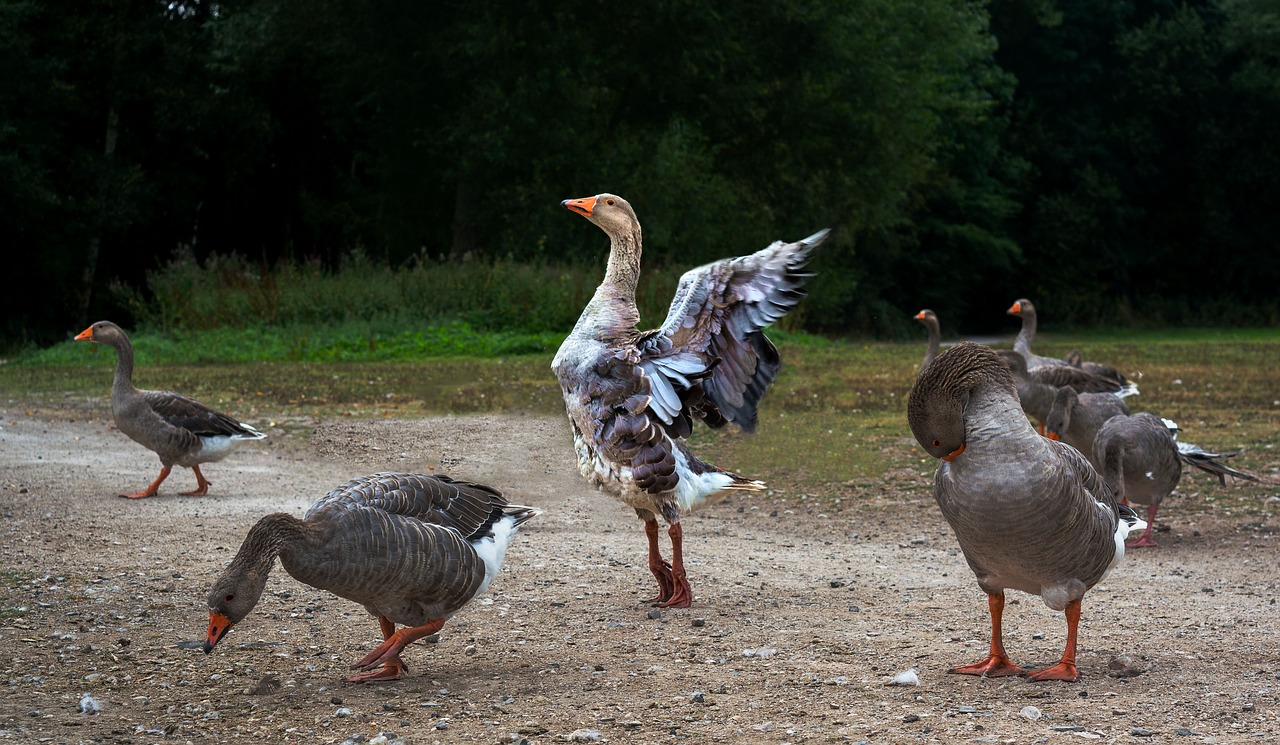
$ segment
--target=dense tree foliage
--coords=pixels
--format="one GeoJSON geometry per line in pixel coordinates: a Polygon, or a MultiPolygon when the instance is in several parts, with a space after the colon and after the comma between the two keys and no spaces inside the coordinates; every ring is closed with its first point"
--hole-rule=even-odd
{"type": "Polygon", "coordinates": [[[684,267],[834,225],[838,236],[822,254],[804,324],[831,333],[900,334],[914,310],[931,305],[951,330],[1007,329],[1002,311],[1015,296],[1031,296],[1050,323],[1274,323],[1280,320],[1277,179],[1280,168],[1280,24],[1273,0],[1122,0],[884,0],[603,3],[569,0],[477,5],[353,0],[87,0],[70,7],[47,0],[0,0],[0,219],[16,281],[8,282],[0,342],[52,341],[103,314],[128,319],[120,301],[146,291],[145,275],[176,255],[237,255],[268,272],[282,264],[339,268],[354,255],[395,266],[434,261],[441,271],[473,261],[601,263],[602,237],[558,208],[559,200],[609,190],[633,201],[645,227],[647,261],[684,267]]]}

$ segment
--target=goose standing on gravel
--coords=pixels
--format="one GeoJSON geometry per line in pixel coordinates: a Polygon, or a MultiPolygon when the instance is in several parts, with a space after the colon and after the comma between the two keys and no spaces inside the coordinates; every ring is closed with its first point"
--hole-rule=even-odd
{"type": "Polygon", "coordinates": [[[1111,490],[1082,455],[1070,446],[1037,435],[1020,408],[1011,374],[995,352],[981,345],[965,341],[941,354],[915,381],[908,403],[908,420],[914,435],[928,453],[942,460],[936,472],[933,493],[989,603],[992,631],[989,656],[978,663],[952,668],[950,672],[986,676],[1021,675],[1024,671],[1011,662],[1001,641],[1005,589],[1015,589],[1040,596],[1050,609],[1066,612],[1068,636],[1060,663],[1027,676],[1034,681],[1079,679],[1076,664],[1077,633],[1083,595],[1123,558],[1125,536],[1144,525],[1132,510],[1117,503],[1111,490]]]}
{"type": "Polygon", "coordinates": [[[1158,545],[1150,536],[1160,503],[1175,490],[1182,473],[1178,450],[1167,422],[1152,414],[1142,412],[1133,415],[1112,417],[1102,424],[1093,443],[1092,456],[1100,474],[1115,491],[1123,504],[1137,503],[1147,505],[1147,526],[1141,538],[1126,544],[1130,547],[1154,547],[1158,545]]]}
{"type": "Polygon", "coordinates": [[[940,344],[940,325],[936,314],[931,309],[922,309],[913,318],[918,321],[927,329],[928,335],[927,350],[920,367],[921,371],[931,363],[937,356],[940,344]]]}
{"type": "Polygon", "coordinates": [[[611,247],[604,279],[555,356],[552,366],[562,388],[582,476],[590,483],[633,508],[644,524],[648,542],[648,564],[659,585],[654,603],[663,607],[688,607],[693,599],[683,560],[681,514],[724,490],[762,490],[765,484],[702,462],[684,444],[695,418],[716,429],[731,421],[749,433],[757,428],[757,404],[775,378],[781,363],[777,350],[761,331],[799,303],[808,274],[802,270],[814,248],[828,237],[826,229],[797,243],[778,242],[751,255],[718,261],[690,271],[681,278],[665,323],[657,329],[641,333],[635,298],[642,248],[641,227],[630,204],[616,195],[603,194],[565,201],[561,205],[587,218],[609,235],[611,247]],[[668,523],[672,550],[670,563],[662,557],[658,544],[659,516],[668,523]]]}
{"type": "Polygon", "coordinates": [[[211,615],[203,650],[209,654],[232,626],[244,619],[258,603],[277,555],[283,568],[298,581],[363,605],[379,621],[384,642],[352,667],[370,671],[347,678],[354,682],[396,680],[408,670],[399,655],[409,643],[438,631],[448,619],[489,586],[502,566],[508,546],[521,524],[540,513],[538,509],[510,504],[499,491],[487,486],[454,481],[448,477],[386,472],[350,480],[320,499],[299,519],[283,512],[266,515],[253,526],[229,566],[214,583],[207,599],[211,615]]]}
{"type": "Polygon", "coordinates": [[[117,351],[117,364],[111,394],[113,417],[118,429],[136,442],[155,452],[161,460],[162,468],[157,478],[143,491],[119,496],[134,499],[154,496],[174,465],[192,468],[197,479],[197,489],[180,493],[185,496],[205,496],[212,482],[205,480],[199,464],[222,460],[244,441],[265,439],[266,435],[189,397],[169,391],[141,390],[133,386],[134,351],[126,334],[117,324],[101,320],[78,334],[74,340],[105,343],[117,351]]]}

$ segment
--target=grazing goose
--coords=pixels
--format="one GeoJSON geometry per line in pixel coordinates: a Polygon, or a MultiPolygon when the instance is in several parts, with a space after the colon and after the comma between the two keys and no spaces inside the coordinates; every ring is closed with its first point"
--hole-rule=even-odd
{"type": "Polygon", "coordinates": [[[1093,462],[1099,465],[1099,473],[1116,492],[1123,504],[1137,503],[1148,505],[1146,530],[1140,538],[1126,544],[1130,547],[1157,547],[1150,535],[1160,502],[1173,492],[1181,477],[1182,469],[1177,447],[1167,423],[1155,415],[1143,412],[1131,415],[1112,417],[1104,422],[1098,431],[1092,447],[1093,462]]]}
{"type": "Polygon", "coordinates": [[[1123,400],[1111,394],[1093,393],[1078,394],[1073,387],[1057,388],[1052,404],[1045,420],[1045,436],[1066,442],[1090,459],[1096,470],[1102,471],[1100,462],[1093,459],[1094,440],[1103,423],[1114,417],[1125,416],[1130,413],[1123,400]]]}
{"type": "Polygon", "coordinates": [[[1124,537],[1142,522],[1131,509],[1118,505],[1110,489],[1080,453],[1065,444],[1037,436],[1019,406],[1012,375],[994,351],[974,343],[964,342],[944,352],[916,378],[908,403],[908,420],[914,435],[928,453],[942,460],[935,474],[933,493],[982,589],[988,595],[992,632],[989,656],[978,663],[952,668],[950,672],[988,676],[1020,675],[1024,672],[1009,660],[1001,639],[1005,589],[1015,589],[1040,596],[1049,608],[1066,612],[1068,636],[1060,663],[1029,675],[1030,680],[1077,680],[1075,657],[1082,596],[1124,557],[1124,537]]]}
{"type": "Polygon", "coordinates": [[[1037,318],[1035,306],[1026,297],[1016,300],[1006,313],[1021,317],[1022,325],[1012,347],[1026,359],[1028,368],[1033,371],[1043,366],[1068,366],[1086,370],[1093,375],[1113,381],[1118,390],[1130,390],[1122,395],[1131,395],[1138,393],[1136,385],[1130,384],[1126,377],[1114,367],[1106,364],[1090,362],[1081,362],[1079,350],[1073,350],[1068,356],[1074,361],[1037,355],[1030,350],[1037,330],[1037,318]]]}
{"type": "Polygon", "coordinates": [[[802,271],[813,249],[827,239],[826,229],[797,243],[776,243],[751,255],[718,261],[690,271],[682,276],[665,322],[655,330],[640,332],[635,297],[642,247],[641,227],[630,204],[615,194],[563,201],[563,206],[586,217],[609,236],[611,247],[604,279],[551,364],[562,388],[582,476],[591,484],[633,508],[644,524],[648,542],[648,564],[659,585],[653,603],[665,607],[688,607],[693,597],[683,562],[681,514],[724,490],[761,490],[764,484],[700,461],[684,444],[695,418],[716,429],[731,421],[749,433],[757,428],[757,404],[775,378],[780,364],[779,352],[761,330],[799,303],[808,274],[802,271]],[[665,561],[658,547],[658,515],[669,524],[672,558],[665,561]]]}
{"type": "Polygon", "coordinates": [[[940,343],[940,328],[939,321],[933,310],[923,309],[914,316],[927,330],[928,334],[927,351],[921,364],[920,371],[928,366],[937,356],[940,343]]]}
{"type": "Polygon", "coordinates": [[[133,386],[134,352],[128,337],[120,327],[110,321],[99,321],[78,334],[74,340],[105,343],[116,350],[117,362],[111,397],[114,422],[120,431],[157,454],[163,464],[160,474],[144,491],[119,496],[134,499],[154,496],[174,465],[192,468],[197,479],[197,489],[180,493],[185,496],[205,496],[211,483],[201,474],[200,464],[222,460],[243,441],[264,439],[266,435],[253,428],[186,396],[168,391],[140,390],[133,386]]]}
{"type": "Polygon", "coordinates": [[[1081,393],[1103,393],[1123,398],[1136,393],[1136,387],[1129,383],[1122,387],[1114,381],[1077,368],[1061,365],[1029,369],[1025,357],[1015,351],[1001,350],[997,353],[1012,372],[1021,397],[1025,394],[1029,401],[1023,401],[1028,413],[1043,421],[1046,416],[1058,389],[1070,387],[1081,393]]]}
{"type": "Polygon", "coordinates": [[[509,503],[500,492],[488,486],[454,481],[448,477],[388,472],[356,478],[336,488],[314,504],[301,519],[282,512],[264,516],[251,529],[234,559],[213,585],[208,597],[210,618],[204,649],[206,654],[257,605],[277,556],[285,570],[300,582],[361,604],[379,620],[384,642],[352,667],[370,671],[347,678],[354,683],[400,679],[407,669],[399,654],[409,643],[438,631],[445,621],[487,588],[500,570],[508,546],[520,526],[541,510],[509,503]]]}

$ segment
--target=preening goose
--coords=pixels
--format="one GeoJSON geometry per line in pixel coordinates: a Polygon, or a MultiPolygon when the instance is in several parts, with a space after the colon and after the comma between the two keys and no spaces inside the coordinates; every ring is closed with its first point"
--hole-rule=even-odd
{"type": "Polygon", "coordinates": [[[1137,503],[1147,505],[1147,527],[1140,538],[1126,544],[1130,547],[1153,547],[1157,545],[1150,535],[1160,503],[1174,491],[1181,477],[1182,469],[1177,446],[1165,421],[1152,414],[1143,412],[1131,415],[1113,417],[1103,422],[1097,433],[1092,449],[1092,459],[1099,467],[1099,473],[1116,492],[1123,504],[1137,503]]]}
{"type": "Polygon", "coordinates": [[[813,249],[827,239],[826,229],[797,243],[777,242],[751,255],[718,261],[689,271],[681,279],[666,320],[658,329],[640,332],[635,297],[642,247],[642,230],[630,203],[613,194],[563,201],[563,206],[584,216],[610,236],[610,252],[604,279],[555,356],[552,367],[561,385],[582,476],[591,484],[633,508],[644,524],[648,542],[648,565],[658,583],[657,606],[688,607],[693,597],[683,562],[681,514],[724,490],[761,490],[765,485],[699,460],[684,444],[696,418],[716,429],[731,421],[749,433],[757,428],[757,404],[775,378],[781,363],[777,350],[761,330],[798,304],[810,274],[802,271],[813,249]],[[658,548],[658,515],[667,522],[673,552],[669,563],[658,548]]]}
{"type": "Polygon", "coordinates": [[[144,491],[119,496],[134,499],[154,496],[174,465],[192,468],[197,479],[197,489],[180,493],[185,496],[205,496],[211,483],[201,474],[200,464],[222,460],[243,441],[264,439],[267,435],[187,396],[169,391],[141,390],[133,386],[134,352],[127,335],[117,324],[101,320],[78,334],[74,340],[105,343],[116,350],[117,362],[111,396],[114,422],[120,431],[157,454],[162,464],[160,474],[144,491]]]}
{"type": "Polygon", "coordinates": [[[922,309],[913,318],[917,320],[927,329],[928,335],[927,350],[921,365],[920,370],[929,365],[937,356],[940,344],[940,325],[936,314],[931,309],[922,309]]]}
{"type": "Polygon", "coordinates": [[[1031,351],[1031,347],[1037,328],[1037,316],[1035,307],[1029,299],[1022,298],[1015,301],[1006,313],[1021,317],[1022,323],[1019,333],[1015,339],[1013,349],[1026,359],[1028,369],[1033,371],[1044,366],[1067,366],[1085,370],[1095,376],[1112,381],[1117,390],[1124,391],[1121,395],[1132,395],[1138,392],[1136,385],[1130,383],[1125,376],[1112,366],[1093,362],[1081,362],[1079,350],[1074,350],[1068,355],[1071,360],[1040,356],[1031,351]]]}
{"type": "Polygon", "coordinates": [[[498,490],[483,485],[453,481],[449,477],[387,472],[356,478],[334,489],[308,509],[302,520],[283,512],[266,515],[251,528],[239,551],[208,593],[210,617],[204,650],[210,653],[232,626],[243,620],[258,603],[277,555],[283,568],[300,582],[361,604],[379,620],[384,642],[352,667],[370,671],[347,678],[354,683],[400,679],[407,669],[399,654],[409,643],[440,630],[444,622],[489,586],[502,566],[508,546],[520,526],[541,511],[509,503],[498,490]]]}
{"type": "Polygon", "coordinates": [[[1077,680],[1076,648],[1082,596],[1123,558],[1125,536],[1143,523],[1130,508],[1121,506],[1084,456],[1069,446],[1037,435],[1021,410],[1011,374],[998,355],[982,345],[964,342],[940,354],[917,378],[908,400],[908,420],[914,435],[928,453],[942,460],[935,474],[933,494],[988,600],[992,625],[990,653],[983,661],[950,669],[955,673],[989,676],[1020,675],[1024,671],[1010,661],[1001,640],[1005,589],[1015,589],[1040,596],[1050,609],[1066,611],[1068,636],[1060,663],[1027,676],[1032,680],[1077,680]]]}

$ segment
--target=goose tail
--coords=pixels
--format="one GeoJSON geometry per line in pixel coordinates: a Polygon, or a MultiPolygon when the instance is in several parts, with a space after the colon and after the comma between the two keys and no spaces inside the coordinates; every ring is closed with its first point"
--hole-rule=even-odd
{"type": "Polygon", "coordinates": [[[1177,441],[1178,457],[1181,462],[1194,467],[1218,477],[1221,485],[1225,486],[1227,475],[1237,479],[1251,481],[1261,481],[1257,476],[1231,467],[1220,461],[1239,455],[1239,451],[1216,453],[1207,451],[1194,444],[1177,441]]]}

